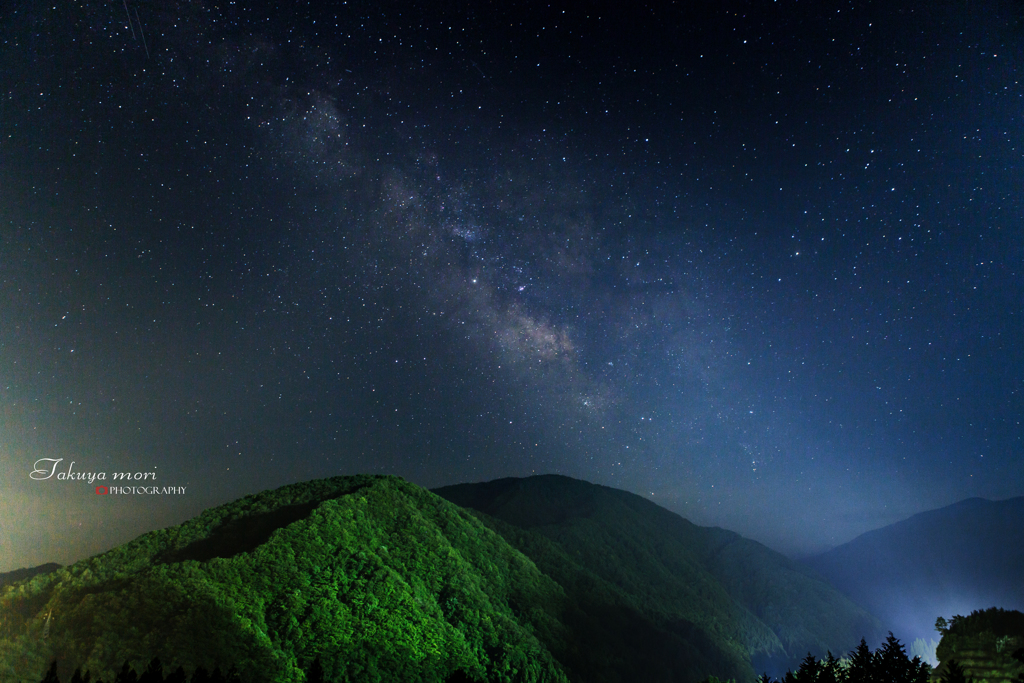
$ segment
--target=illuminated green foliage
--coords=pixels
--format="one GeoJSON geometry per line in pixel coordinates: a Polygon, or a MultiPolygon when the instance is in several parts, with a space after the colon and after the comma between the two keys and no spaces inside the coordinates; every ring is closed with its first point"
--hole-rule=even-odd
{"type": "Polygon", "coordinates": [[[126,660],[140,672],[155,655],[172,668],[235,666],[245,681],[303,681],[304,667],[318,657],[329,681],[442,681],[456,669],[493,681],[565,681],[563,670],[540,637],[555,641],[562,626],[554,614],[565,602],[564,592],[529,561],[468,513],[419,488],[393,477],[355,477],[316,481],[263,493],[208,511],[180,526],[153,532],[102,555],[1,590],[0,609],[4,630],[0,637],[0,669],[13,673],[2,680],[38,680],[54,657],[69,671],[78,666],[110,682],[126,660]],[[41,639],[42,619],[51,608],[54,616],[48,639],[41,639]]]}
{"type": "Polygon", "coordinates": [[[1024,612],[994,608],[976,611],[967,616],[956,615],[947,620],[940,618],[936,625],[942,636],[935,653],[939,661],[938,672],[942,678],[957,677],[959,673],[951,670],[954,662],[962,671],[964,677],[977,683],[1014,683],[1018,680],[1024,681],[1024,612]]]}

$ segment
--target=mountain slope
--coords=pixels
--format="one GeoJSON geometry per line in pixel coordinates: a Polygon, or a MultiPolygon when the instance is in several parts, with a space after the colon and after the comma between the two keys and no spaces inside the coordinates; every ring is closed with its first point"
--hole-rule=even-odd
{"type": "Polygon", "coordinates": [[[318,480],[260,493],[207,511],[179,526],[153,532],[101,555],[0,588],[0,681],[39,681],[49,662],[56,658],[64,681],[78,665],[109,681],[127,658],[139,670],[156,655],[168,670],[235,666],[247,681],[302,681],[304,669],[318,656],[331,681],[443,681],[461,670],[475,681],[653,681],[696,683],[710,675],[746,678],[753,674],[745,654],[685,619],[659,623],[605,581],[582,568],[540,535],[532,540],[548,544],[557,581],[464,508],[397,478],[362,476],[318,480]]]}
{"type": "Polygon", "coordinates": [[[149,533],[103,555],[0,589],[0,681],[38,681],[51,658],[58,658],[62,677],[80,664],[109,681],[126,658],[139,668],[156,655],[169,667],[237,666],[245,681],[303,681],[301,670],[319,655],[331,680],[441,681],[457,670],[488,680],[566,681],[565,674],[545,643],[556,645],[565,634],[555,615],[566,599],[557,585],[469,514],[422,489],[390,476],[325,479],[262,493],[207,511],[183,525],[149,533]]]}
{"type": "Polygon", "coordinates": [[[752,658],[758,669],[790,667],[809,651],[822,656],[829,650],[838,654],[853,648],[861,637],[873,639],[880,635],[879,624],[871,616],[797,564],[755,542],[721,529],[700,527],[634,494],[554,475],[505,480],[445,487],[434,491],[453,502],[500,520],[507,526],[495,525],[496,530],[537,564],[547,575],[555,577],[570,596],[575,593],[560,576],[552,546],[582,569],[606,584],[658,624],[687,621],[711,640],[724,643],[728,651],[752,658]]]}
{"type": "Polygon", "coordinates": [[[996,606],[1012,609],[1024,609],[1024,544],[1019,543],[1024,524],[1024,496],[1001,501],[974,498],[943,508],[922,513],[892,525],[866,533],[848,543],[804,561],[861,605],[879,617],[888,629],[904,634],[904,640],[933,637],[936,617],[968,614],[974,610],[996,606]]]}
{"type": "Polygon", "coordinates": [[[31,578],[39,574],[49,573],[60,568],[61,565],[54,563],[48,563],[34,567],[17,569],[7,572],[0,573],[0,588],[6,585],[31,578]]]}

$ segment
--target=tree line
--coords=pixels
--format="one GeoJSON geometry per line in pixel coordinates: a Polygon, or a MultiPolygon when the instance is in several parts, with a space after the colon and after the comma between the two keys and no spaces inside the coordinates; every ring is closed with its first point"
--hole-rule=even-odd
{"type": "MultiPolygon", "coordinates": [[[[898,638],[890,632],[882,646],[875,651],[871,651],[863,638],[858,646],[845,657],[837,660],[829,651],[825,659],[819,660],[809,653],[796,672],[789,671],[779,680],[774,680],[764,673],[758,679],[758,683],[929,683],[932,667],[917,656],[910,658],[898,638]]],[[[942,683],[967,683],[943,679],[942,683]]]]}

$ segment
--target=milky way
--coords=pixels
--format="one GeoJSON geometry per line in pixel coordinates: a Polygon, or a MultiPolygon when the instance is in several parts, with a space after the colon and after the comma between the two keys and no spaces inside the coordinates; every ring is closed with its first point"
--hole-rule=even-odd
{"type": "Polygon", "coordinates": [[[0,372],[1,570],[52,560],[71,561],[244,494],[302,479],[360,472],[392,472],[427,487],[552,471],[634,491],[703,524],[723,525],[794,554],[825,548],[876,526],[971,496],[1024,495],[1021,465],[1024,363],[1021,305],[1021,25],[1018,6],[1008,2],[933,5],[752,3],[687,9],[660,3],[620,9],[550,5],[426,7],[351,3],[332,9],[178,2],[41,9],[24,2],[4,17],[0,122],[0,372]],[[189,485],[189,495],[173,500],[108,500],[82,484],[32,481],[27,474],[41,457],[63,458],[85,471],[154,470],[163,485],[189,485]]]}

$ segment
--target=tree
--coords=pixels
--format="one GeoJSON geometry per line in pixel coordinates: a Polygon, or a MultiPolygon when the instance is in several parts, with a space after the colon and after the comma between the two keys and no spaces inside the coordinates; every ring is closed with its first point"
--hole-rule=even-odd
{"type": "Polygon", "coordinates": [[[810,652],[802,661],[800,666],[793,678],[794,683],[817,683],[820,671],[820,667],[817,659],[810,652]]]}
{"type": "Polygon", "coordinates": [[[944,676],[941,679],[942,683],[971,683],[970,679],[968,679],[962,666],[955,660],[950,660],[944,676]]]}
{"type": "Polygon", "coordinates": [[[58,661],[54,660],[48,670],[43,679],[41,683],[61,683],[57,673],[57,662],[58,661]]]}
{"type": "Polygon", "coordinates": [[[930,672],[930,667],[915,656],[913,660],[909,659],[902,644],[890,631],[886,641],[877,654],[876,672],[877,680],[887,683],[927,683],[930,672]]]}
{"type": "MultiPolygon", "coordinates": [[[[849,664],[841,663],[829,651],[825,660],[818,660],[809,653],[802,661],[796,674],[789,670],[779,683],[929,683],[930,666],[916,657],[910,660],[898,639],[890,632],[885,644],[875,652],[871,652],[863,638],[856,649],[850,653],[849,664]]],[[[757,679],[757,683],[774,683],[766,673],[757,679]]]]}
{"type": "Polygon", "coordinates": [[[115,683],[138,683],[138,676],[131,666],[129,661],[125,660],[121,670],[116,676],[115,683]]]}
{"type": "Polygon", "coordinates": [[[821,661],[818,678],[818,683],[844,683],[846,676],[843,668],[839,661],[832,655],[831,651],[827,651],[827,659],[821,661]]]}
{"type": "Polygon", "coordinates": [[[159,658],[154,657],[138,680],[138,683],[164,683],[163,669],[159,658]]]}
{"type": "Polygon", "coordinates": [[[850,655],[850,665],[847,676],[848,683],[869,683],[875,680],[875,675],[877,659],[877,655],[869,649],[864,638],[850,655]]]}

